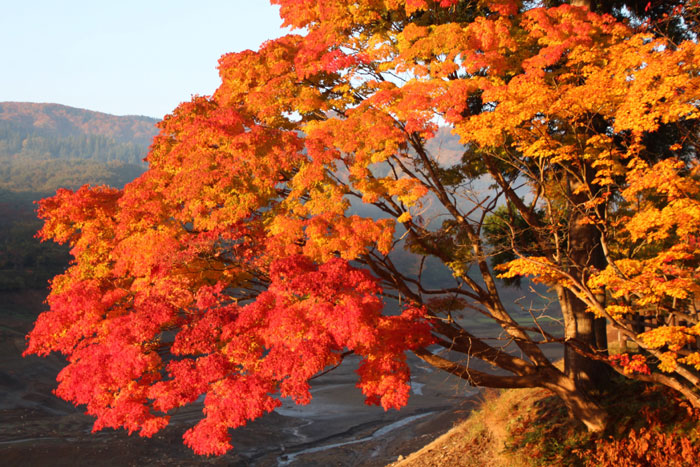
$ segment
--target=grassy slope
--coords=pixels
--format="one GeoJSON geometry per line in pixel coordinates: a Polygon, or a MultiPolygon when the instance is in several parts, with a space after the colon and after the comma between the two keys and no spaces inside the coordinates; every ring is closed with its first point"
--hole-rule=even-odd
{"type": "Polygon", "coordinates": [[[409,456],[394,463],[392,467],[457,466],[603,466],[696,466],[700,457],[700,412],[691,410],[686,403],[677,399],[663,390],[621,380],[614,391],[600,398],[611,414],[610,428],[604,435],[590,436],[579,422],[569,419],[561,402],[542,389],[525,389],[486,392],[481,407],[447,433],[409,456]]]}

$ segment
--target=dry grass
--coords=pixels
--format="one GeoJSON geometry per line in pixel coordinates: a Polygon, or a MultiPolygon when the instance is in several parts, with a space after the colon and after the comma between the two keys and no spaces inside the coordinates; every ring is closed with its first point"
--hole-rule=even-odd
{"type": "Polygon", "coordinates": [[[392,464],[391,467],[462,466],[496,467],[547,466],[626,466],[662,465],[695,467],[700,456],[700,410],[692,409],[688,404],[666,389],[619,379],[611,390],[598,396],[598,400],[608,411],[613,421],[606,432],[599,435],[588,434],[581,423],[568,417],[562,402],[544,389],[493,390],[485,392],[479,408],[448,432],[423,448],[392,464]]]}
{"type": "Polygon", "coordinates": [[[431,443],[403,459],[391,464],[392,467],[457,466],[501,467],[506,466],[518,467],[532,465],[518,453],[509,449],[508,444],[512,436],[510,431],[514,423],[519,423],[536,416],[535,402],[549,395],[545,390],[521,389],[504,391],[489,390],[484,393],[483,400],[479,409],[472,412],[468,418],[431,443]]]}

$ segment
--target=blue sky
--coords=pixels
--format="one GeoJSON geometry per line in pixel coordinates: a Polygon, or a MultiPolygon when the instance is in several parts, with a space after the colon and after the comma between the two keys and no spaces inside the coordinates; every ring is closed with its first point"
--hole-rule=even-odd
{"type": "Polygon", "coordinates": [[[52,0],[7,0],[0,7],[0,101],[50,102],[120,115],[144,115],[160,118],[194,94],[209,95],[218,87],[217,60],[223,53],[257,48],[264,41],[285,34],[282,29],[277,7],[270,6],[266,0],[200,0],[196,2],[176,0],[118,0],[114,1],[52,0]]]}

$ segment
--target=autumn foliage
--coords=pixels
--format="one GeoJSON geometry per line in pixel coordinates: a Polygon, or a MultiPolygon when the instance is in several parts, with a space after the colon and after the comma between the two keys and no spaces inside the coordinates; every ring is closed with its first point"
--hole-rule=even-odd
{"type": "Polygon", "coordinates": [[[692,39],[696,2],[679,2],[667,12],[659,5],[629,21],[568,4],[552,8],[508,0],[481,2],[410,0],[274,0],[286,25],[303,30],[263,44],[259,50],[227,54],[219,62],[221,85],[211,97],[195,97],[164,118],[147,159],[150,170],[122,190],[100,187],[61,192],[41,203],[42,238],[70,244],[74,260],[68,271],[52,280],[48,311],[41,315],[29,337],[28,353],[63,352],[70,362],[60,375],[57,393],[97,417],[95,428],[120,426],[148,437],[167,424],[169,411],[204,397],[204,418],[184,438],[197,453],[220,454],[230,448],[228,430],[278,407],[280,396],[308,403],[310,378],[352,352],[362,357],[358,385],[371,403],[400,408],[408,398],[406,351],[473,384],[496,387],[545,387],[563,399],[569,412],[595,432],[605,429],[609,416],[589,394],[610,379],[600,367],[669,386],[700,406],[697,308],[700,204],[697,128],[700,97],[700,46],[692,39]],[[561,330],[545,330],[531,309],[525,320],[501,299],[493,267],[502,278],[530,277],[554,290],[563,318],[561,330]],[[639,354],[608,359],[605,341],[605,323],[638,344],[639,354]],[[462,155],[447,157],[432,142],[442,127],[448,127],[464,146],[462,155]],[[557,342],[566,346],[566,368],[554,367],[540,346],[557,342]],[[427,259],[441,263],[451,275],[450,282],[435,286],[426,270],[427,259]],[[474,330],[466,311],[490,319],[495,330],[490,336],[474,330]],[[399,299],[401,313],[383,311],[389,299],[399,299]],[[430,343],[452,350],[452,354],[437,353],[430,343]]]}
{"type": "Polygon", "coordinates": [[[695,465],[700,454],[700,446],[696,443],[697,430],[697,411],[668,406],[651,409],[643,406],[639,418],[645,425],[630,429],[616,436],[611,436],[607,439],[595,440],[595,444],[589,449],[578,454],[585,459],[585,465],[590,467],[602,465],[618,465],[624,467],[633,467],[641,465],[663,465],[671,467],[681,467],[695,465]]]}
{"type": "Polygon", "coordinates": [[[363,356],[358,384],[369,402],[388,408],[401,408],[408,399],[408,372],[404,351],[431,342],[420,308],[407,308],[400,316],[384,316],[378,281],[339,257],[317,266],[305,256],[293,255],[273,261],[268,268],[267,289],[253,301],[242,306],[224,290],[232,284],[221,279],[235,273],[220,262],[218,273],[211,254],[212,245],[225,241],[221,235],[197,234],[188,245],[176,244],[171,233],[147,232],[142,236],[130,232],[127,240],[118,234],[116,224],[104,242],[97,238],[106,231],[91,232],[91,228],[128,213],[117,190],[82,189],[75,193],[60,190],[55,199],[66,217],[56,224],[48,223],[42,232],[64,242],[75,237],[76,229],[80,229],[80,240],[73,240],[73,253],[78,258],[120,257],[106,268],[87,260],[54,280],[49,301],[52,310],[41,315],[33,330],[28,352],[43,354],[56,350],[68,355],[70,364],[59,374],[58,395],[77,404],[87,404],[87,412],[97,417],[94,429],[122,427],[148,437],[169,423],[166,412],[193,402],[205,393],[205,418],[185,435],[185,440],[197,453],[220,454],[230,448],[228,428],[242,425],[281,405],[278,397],[290,397],[302,405],[310,400],[308,380],[325,368],[339,363],[344,350],[363,356]],[[133,240],[153,245],[154,251],[142,251],[137,258],[127,256],[121,248],[134,248],[133,240]],[[128,272],[125,282],[113,279],[128,272]]]}

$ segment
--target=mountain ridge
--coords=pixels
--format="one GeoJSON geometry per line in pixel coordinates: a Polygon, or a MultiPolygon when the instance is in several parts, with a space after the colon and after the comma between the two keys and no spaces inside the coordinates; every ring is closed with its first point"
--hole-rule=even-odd
{"type": "Polygon", "coordinates": [[[157,119],[143,116],[119,116],[52,103],[10,102],[0,102],[0,189],[18,193],[41,193],[48,195],[60,188],[77,188],[84,184],[105,184],[120,187],[132,180],[146,169],[144,161],[153,138],[158,132],[157,119]]]}
{"type": "Polygon", "coordinates": [[[158,131],[155,125],[159,120],[153,117],[130,115],[120,116],[53,103],[40,103],[7,101],[0,103],[0,121],[12,122],[19,127],[27,129],[31,128],[53,132],[60,136],[97,135],[111,138],[120,143],[129,142],[141,145],[149,146],[152,139],[158,131]]]}

